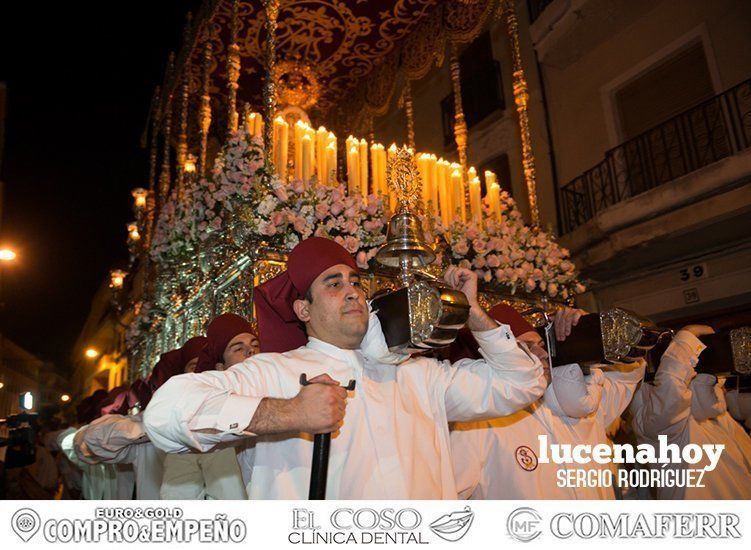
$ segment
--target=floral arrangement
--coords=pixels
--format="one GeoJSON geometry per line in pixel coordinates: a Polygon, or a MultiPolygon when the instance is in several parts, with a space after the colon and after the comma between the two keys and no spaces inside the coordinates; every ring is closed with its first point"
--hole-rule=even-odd
{"type": "Polygon", "coordinates": [[[205,241],[212,233],[226,229],[231,215],[239,202],[248,200],[259,187],[257,183],[263,174],[263,148],[260,140],[249,136],[244,128],[232,135],[216,158],[209,179],[188,179],[185,194],[185,200],[180,201],[174,189],[159,213],[150,251],[152,259],[161,264],[167,263],[177,258],[186,257],[193,252],[199,243],[205,241]]]}
{"type": "Polygon", "coordinates": [[[149,301],[142,301],[137,304],[135,308],[135,316],[128,326],[125,333],[125,340],[127,348],[131,350],[136,349],[137,346],[143,342],[144,336],[148,333],[157,317],[157,312],[149,301]]]}
{"type": "MultiPolygon", "coordinates": [[[[259,236],[273,246],[291,249],[301,240],[314,235],[328,237],[338,242],[354,255],[360,268],[369,268],[378,249],[386,241],[386,226],[390,215],[382,196],[370,195],[366,200],[359,194],[349,196],[344,186],[319,186],[314,179],[307,184],[299,180],[284,182],[275,175],[267,179],[268,185],[260,185],[265,178],[262,143],[242,128],[229,139],[217,157],[209,178],[188,181],[185,200],[180,201],[174,192],[161,210],[152,241],[151,255],[156,262],[165,263],[189,256],[212,234],[228,230],[231,218],[237,213],[249,232],[259,236]]],[[[426,221],[431,230],[425,235],[429,242],[442,239],[447,245],[443,255],[439,254],[438,262],[455,264],[473,269],[485,283],[502,287],[511,292],[541,293],[553,298],[568,299],[584,291],[568,250],[559,246],[551,235],[542,230],[525,225],[514,201],[507,192],[501,192],[501,218],[492,214],[488,204],[483,205],[482,224],[463,222],[457,217],[446,226],[439,217],[426,221]]]]}
{"type": "Polygon", "coordinates": [[[439,257],[437,261],[443,262],[447,260],[451,263],[474,270],[485,283],[508,287],[512,294],[521,289],[527,293],[543,293],[550,297],[565,300],[585,291],[585,287],[577,278],[578,274],[567,249],[559,246],[551,235],[540,229],[525,225],[513,199],[504,190],[501,194],[501,215],[499,219],[492,214],[488,204],[483,204],[482,227],[472,221],[465,223],[457,217],[446,227],[439,218],[433,220],[435,236],[444,239],[448,245],[449,258],[439,257]]]}
{"type": "Polygon", "coordinates": [[[301,240],[313,236],[321,236],[333,239],[357,257],[356,261],[361,268],[367,268],[379,248],[386,240],[385,229],[389,216],[385,209],[383,198],[377,195],[370,195],[366,202],[361,195],[348,196],[344,186],[333,187],[316,185],[315,179],[306,186],[299,179],[286,183],[275,177],[271,180],[272,192],[264,196],[256,207],[247,210],[246,221],[252,231],[264,237],[270,244],[291,249],[301,240]]]}

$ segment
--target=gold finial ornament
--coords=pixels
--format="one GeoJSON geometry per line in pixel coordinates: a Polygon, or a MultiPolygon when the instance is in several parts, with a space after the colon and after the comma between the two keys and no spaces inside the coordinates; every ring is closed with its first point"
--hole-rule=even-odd
{"type": "Polygon", "coordinates": [[[211,71],[212,44],[209,37],[207,36],[204,46],[203,57],[202,91],[199,115],[200,145],[199,160],[199,174],[205,176],[208,170],[207,161],[208,137],[212,118],[211,113],[210,79],[211,71]]]}
{"type": "Polygon", "coordinates": [[[407,146],[413,149],[415,148],[414,110],[411,89],[411,83],[409,79],[405,77],[405,84],[402,95],[400,99],[400,103],[404,110],[406,121],[406,133],[407,131],[406,140],[407,146]]]}
{"type": "Polygon", "coordinates": [[[505,18],[513,64],[513,90],[517,113],[519,118],[519,127],[521,136],[523,171],[527,189],[531,223],[536,226],[540,224],[536,185],[536,176],[535,159],[532,147],[527,106],[529,99],[527,82],[522,62],[519,38],[518,21],[513,1],[508,0],[501,0],[499,15],[505,18]]]}
{"type": "MultiPolygon", "coordinates": [[[[170,185],[170,151],[172,112],[172,102],[173,96],[169,93],[165,99],[165,106],[163,114],[163,144],[162,163],[159,186],[159,192],[161,204],[164,204],[168,196],[170,185]]],[[[174,65],[175,55],[172,51],[169,56],[167,73],[170,78],[174,71],[174,65]]]]}
{"type": "Polygon", "coordinates": [[[241,65],[240,48],[237,42],[238,28],[239,24],[238,13],[238,6],[239,0],[232,0],[230,28],[230,43],[227,49],[227,77],[228,99],[228,125],[227,132],[229,136],[238,130],[237,93],[239,86],[238,81],[239,81],[241,65]]]}
{"type": "MultiPolygon", "coordinates": [[[[459,161],[462,168],[462,180],[466,179],[466,175],[468,167],[467,150],[468,131],[463,111],[461,85],[461,77],[460,66],[456,44],[452,42],[451,45],[450,68],[450,72],[454,96],[455,118],[454,131],[459,161]]],[[[468,188],[465,184],[465,201],[469,202],[468,188]]]]}
{"type": "Polygon", "coordinates": [[[398,210],[414,211],[420,199],[420,188],[421,182],[419,173],[412,149],[406,146],[396,149],[387,162],[387,186],[397,194],[398,204],[398,210]]]}
{"type": "Polygon", "coordinates": [[[273,120],[275,116],[277,101],[275,76],[276,68],[276,42],[277,20],[279,12],[279,0],[262,0],[265,13],[265,28],[266,32],[265,51],[265,77],[263,91],[264,113],[264,131],[263,136],[266,168],[269,173],[274,173],[274,166],[272,156],[273,130],[273,120]]]}

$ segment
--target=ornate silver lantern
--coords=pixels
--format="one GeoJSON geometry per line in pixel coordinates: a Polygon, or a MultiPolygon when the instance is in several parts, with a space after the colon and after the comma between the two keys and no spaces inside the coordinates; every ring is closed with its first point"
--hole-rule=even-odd
{"type": "Polygon", "coordinates": [[[377,262],[388,268],[395,268],[399,270],[398,280],[401,288],[372,299],[371,305],[379,318],[390,351],[416,352],[439,348],[451,344],[468,319],[469,305],[466,297],[462,292],[452,289],[439,280],[420,270],[435,261],[435,254],[422,237],[420,220],[412,211],[416,203],[419,179],[412,152],[405,147],[396,151],[388,166],[389,186],[397,191],[399,199],[399,210],[390,220],[386,243],[376,255],[377,262]]]}

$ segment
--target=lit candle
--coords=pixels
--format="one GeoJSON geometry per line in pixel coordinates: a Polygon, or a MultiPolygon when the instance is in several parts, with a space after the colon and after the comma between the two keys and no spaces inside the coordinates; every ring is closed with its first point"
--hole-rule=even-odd
{"type": "Polygon", "coordinates": [[[336,175],[337,155],[336,146],[335,142],[333,143],[329,143],[326,149],[327,160],[326,163],[328,174],[327,183],[332,186],[336,185],[336,175]]]}
{"type": "Polygon", "coordinates": [[[316,153],[316,168],[319,184],[326,185],[327,182],[326,151],[328,132],[325,127],[320,126],[316,133],[315,145],[316,153]]]}
{"type": "Polygon", "coordinates": [[[447,162],[441,158],[436,164],[436,182],[439,192],[440,208],[441,218],[444,225],[448,225],[453,218],[452,199],[449,186],[449,182],[447,176],[447,162]]]}
{"type": "Polygon", "coordinates": [[[428,162],[429,154],[417,154],[416,161],[421,180],[421,199],[426,213],[427,212],[429,200],[430,200],[429,179],[429,173],[428,162]]]}
{"type": "Polygon", "coordinates": [[[348,193],[352,196],[359,191],[360,182],[359,181],[360,170],[359,153],[358,147],[353,145],[353,146],[349,148],[347,155],[348,181],[348,193]]]}
{"type": "Polygon", "coordinates": [[[289,127],[288,123],[282,118],[282,123],[280,128],[281,132],[280,163],[280,168],[278,172],[280,176],[283,180],[286,180],[288,171],[288,159],[289,137],[289,132],[288,134],[289,127]]]}
{"type": "Polygon", "coordinates": [[[462,222],[466,222],[466,208],[464,196],[464,186],[461,175],[460,166],[454,163],[450,165],[451,170],[450,183],[453,198],[452,203],[455,213],[458,213],[459,217],[462,222]]]}
{"type": "Polygon", "coordinates": [[[278,115],[273,122],[273,158],[277,174],[283,179],[286,177],[287,167],[288,131],[288,125],[282,117],[278,115]]]}
{"type": "Polygon", "coordinates": [[[386,180],[386,152],[385,148],[382,144],[378,144],[378,191],[382,196],[386,196],[388,194],[388,190],[386,180]]]}
{"type": "Polygon", "coordinates": [[[363,198],[367,198],[368,192],[368,147],[367,142],[364,138],[359,141],[359,151],[360,173],[359,180],[361,193],[363,198]]]}
{"type": "Polygon", "coordinates": [[[475,177],[474,179],[470,180],[469,184],[470,206],[472,220],[480,227],[482,227],[482,215],[481,192],[481,186],[479,178],[475,177]]]}
{"type": "Polygon", "coordinates": [[[306,184],[310,181],[312,174],[312,154],[313,144],[310,134],[302,135],[301,141],[302,147],[302,168],[301,175],[302,179],[306,184]]]}
{"type": "Polygon", "coordinates": [[[380,144],[375,143],[371,146],[370,151],[370,162],[372,177],[372,194],[378,194],[380,184],[378,175],[379,173],[378,167],[379,161],[379,153],[378,153],[380,144]]]}
{"type": "Polygon", "coordinates": [[[327,147],[332,147],[334,152],[334,160],[333,165],[328,158],[327,161],[327,169],[329,173],[331,180],[331,185],[336,185],[338,180],[337,176],[338,170],[338,146],[336,137],[333,132],[329,132],[327,138],[327,147]]]}
{"type": "Polygon", "coordinates": [[[395,143],[392,143],[387,152],[386,184],[389,201],[389,207],[392,212],[396,212],[397,200],[396,190],[392,188],[391,174],[390,173],[392,160],[396,155],[397,151],[397,147],[395,143]]]}
{"type": "Polygon", "coordinates": [[[498,220],[500,217],[501,212],[500,207],[500,187],[493,172],[489,171],[485,171],[485,175],[487,194],[488,201],[493,217],[498,220]]]}
{"type": "Polygon", "coordinates": [[[431,154],[428,158],[427,166],[428,170],[428,177],[430,196],[430,200],[432,204],[433,214],[437,216],[439,214],[439,210],[438,187],[436,181],[436,171],[437,159],[435,155],[431,154]]]}
{"type": "Polygon", "coordinates": [[[302,174],[303,158],[302,143],[302,139],[305,134],[305,124],[302,120],[298,120],[294,127],[294,175],[295,179],[303,179],[302,174]]]}

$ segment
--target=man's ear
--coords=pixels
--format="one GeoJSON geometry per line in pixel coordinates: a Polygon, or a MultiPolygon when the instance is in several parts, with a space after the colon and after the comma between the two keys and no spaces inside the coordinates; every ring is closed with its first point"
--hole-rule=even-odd
{"type": "Polygon", "coordinates": [[[293,304],[293,309],[299,320],[304,323],[308,322],[310,319],[309,307],[310,303],[306,300],[302,299],[297,299],[293,304]]]}

